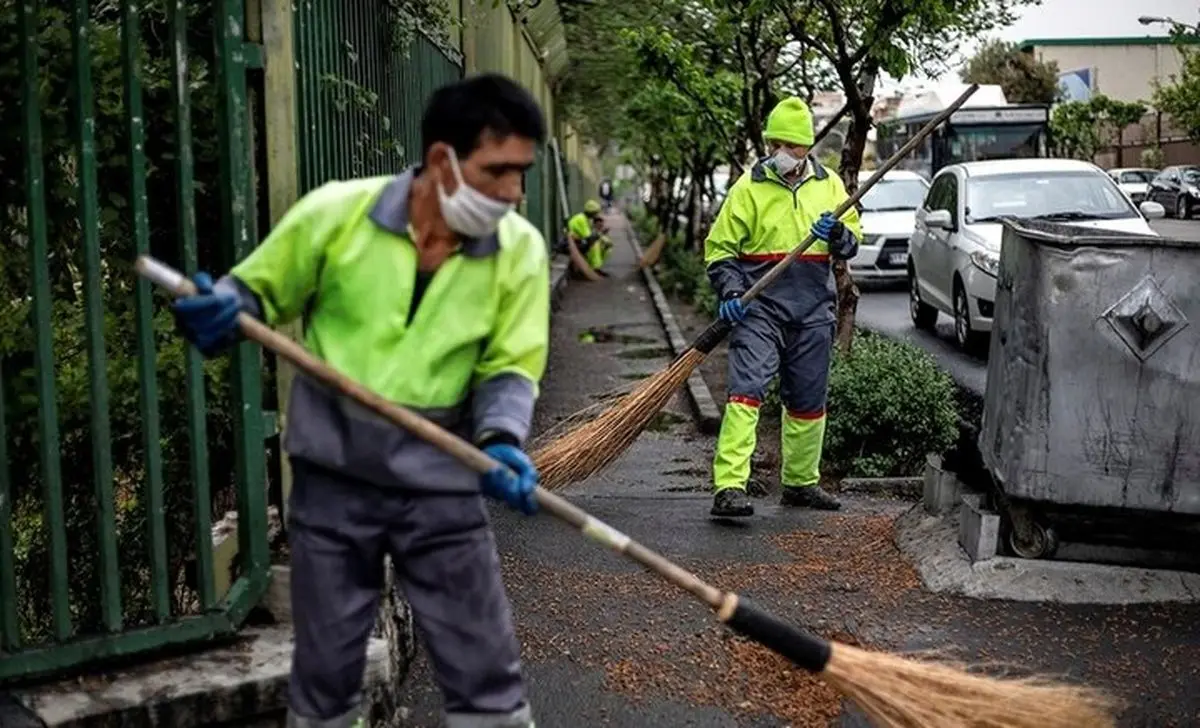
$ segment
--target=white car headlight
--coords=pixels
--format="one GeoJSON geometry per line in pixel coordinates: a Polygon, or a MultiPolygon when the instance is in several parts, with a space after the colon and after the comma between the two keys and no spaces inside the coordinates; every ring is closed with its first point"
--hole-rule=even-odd
{"type": "Polygon", "coordinates": [[[970,253],[970,262],[982,271],[993,277],[998,277],[999,269],[999,257],[988,251],[981,251],[970,253]]]}
{"type": "Polygon", "coordinates": [[[1193,185],[1187,187],[1188,193],[1193,196],[1200,197],[1200,187],[1193,185]]]}

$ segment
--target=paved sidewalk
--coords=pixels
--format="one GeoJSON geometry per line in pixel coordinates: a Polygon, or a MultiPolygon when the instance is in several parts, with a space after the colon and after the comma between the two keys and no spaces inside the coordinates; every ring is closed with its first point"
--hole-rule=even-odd
{"type": "MultiPolygon", "coordinates": [[[[756,502],[759,516],[740,526],[720,526],[708,520],[711,437],[699,434],[688,417],[690,406],[681,396],[621,460],[590,480],[565,489],[562,495],[722,587],[740,590],[785,617],[832,637],[876,647],[952,649],[954,655],[1081,677],[1117,689],[1134,704],[1123,726],[1200,725],[1200,607],[1096,607],[985,602],[926,594],[893,543],[892,522],[912,504],[871,498],[847,498],[845,511],[833,514],[780,510],[771,499],[756,502]]],[[[546,728],[728,726],[844,726],[840,700],[825,686],[766,651],[730,637],[700,605],[544,515],[531,520],[498,507],[492,510],[508,585],[517,614],[538,725],[546,728]]],[[[670,361],[666,340],[624,234],[624,222],[616,222],[608,281],[570,283],[554,320],[552,357],[535,424],[540,431],[593,402],[593,396],[660,369],[670,361]],[[624,339],[583,343],[579,335],[597,327],[624,339]]],[[[422,663],[407,684],[412,726],[438,726],[438,696],[422,663]]]]}

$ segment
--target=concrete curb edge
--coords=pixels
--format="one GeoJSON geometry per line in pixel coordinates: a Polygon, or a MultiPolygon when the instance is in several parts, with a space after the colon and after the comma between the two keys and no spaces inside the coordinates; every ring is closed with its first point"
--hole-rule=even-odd
{"type": "MultiPolygon", "coordinates": [[[[688,348],[689,344],[677,322],[664,292],[651,269],[647,267],[640,267],[643,278],[650,290],[652,301],[665,330],[674,356],[679,356],[688,348]]],[[[692,373],[687,382],[687,389],[697,416],[697,424],[702,432],[714,435],[719,429],[722,415],[700,371],[698,370],[692,373]]],[[[628,239],[639,261],[642,259],[643,253],[634,233],[630,228],[628,239]]]]}
{"type": "Polygon", "coordinates": [[[553,254],[550,263],[550,285],[551,307],[552,311],[557,310],[561,304],[562,297],[565,292],[569,278],[569,261],[567,256],[560,254],[553,254]]]}

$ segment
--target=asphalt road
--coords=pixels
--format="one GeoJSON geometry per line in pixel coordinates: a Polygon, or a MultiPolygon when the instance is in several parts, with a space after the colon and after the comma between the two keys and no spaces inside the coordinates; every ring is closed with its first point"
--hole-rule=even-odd
{"type": "MultiPolygon", "coordinates": [[[[985,358],[971,356],[959,350],[954,341],[953,323],[949,316],[940,316],[936,334],[916,330],[909,317],[907,293],[902,286],[898,289],[863,290],[858,306],[857,323],[864,328],[915,343],[931,353],[939,362],[960,384],[981,395],[985,388],[987,363],[985,358]]],[[[1164,237],[1200,242],[1200,220],[1181,221],[1164,219],[1152,222],[1152,227],[1164,237]]]]}

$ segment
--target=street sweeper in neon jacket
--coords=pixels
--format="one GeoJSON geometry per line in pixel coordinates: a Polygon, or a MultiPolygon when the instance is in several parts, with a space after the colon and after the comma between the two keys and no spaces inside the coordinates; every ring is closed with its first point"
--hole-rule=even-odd
{"type": "Polygon", "coordinates": [[[707,274],[720,300],[719,316],[734,325],[729,344],[727,399],[714,458],[714,500],[711,512],[716,517],[746,517],[754,514],[747,492],[760,408],[772,379],[778,374],[783,407],[781,480],[783,505],[833,510],[841,507],[838,501],[819,487],[820,463],[824,436],[827,382],[836,324],[836,293],[831,260],[854,257],[862,234],[858,213],[853,209],[837,220],[831,212],[848,198],[841,179],[810,155],[813,133],[812,114],[803,100],[793,97],[780,102],[768,116],[764,136],[772,155],[757,162],[732,186],[705,241],[707,274]],[[744,307],[738,299],[765,273],[799,245],[810,231],[817,239],[811,247],[754,300],[744,307]]]}
{"type": "Polygon", "coordinates": [[[342,374],[473,442],[505,466],[481,477],[454,458],[301,375],[293,383],[284,440],[295,473],[289,517],[295,645],[289,694],[288,725],[293,728],[349,728],[363,725],[361,699],[366,652],[384,577],[384,554],[390,554],[443,694],[448,728],[526,728],[533,727],[511,613],[481,492],[529,514],[535,511],[536,468],[523,451],[540,379],[546,367],[549,335],[549,264],[543,236],[513,209],[521,197],[521,181],[546,133],[537,102],[509,78],[484,74],[436,90],[422,118],[423,164],[397,176],[330,182],[305,195],[285,216],[262,244],[214,285],[206,275],[196,276],[200,294],[176,302],[176,316],[189,339],[210,356],[235,342],[237,312],[246,311],[272,325],[302,319],[306,347],[342,374]]]}
{"type": "Polygon", "coordinates": [[[590,266],[597,271],[603,266],[612,247],[611,240],[604,233],[601,216],[602,210],[600,203],[594,200],[588,200],[584,205],[584,210],[568,219],[567,231],[590,266]]]}

